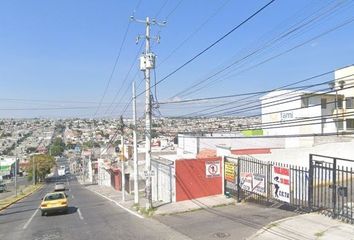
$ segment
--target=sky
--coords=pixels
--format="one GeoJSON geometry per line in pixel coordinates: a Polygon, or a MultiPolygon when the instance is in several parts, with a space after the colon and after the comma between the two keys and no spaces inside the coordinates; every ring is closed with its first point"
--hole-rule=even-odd
{"type": "MultiPolygon", "coordinates": [[[[176,72],[174,71],[212,44],[263,6],[269,2],[265,0],[253,1],[218,0],[137,0],[133,1],[99,0],[64,0],[58,1],[36,0],[5,0],[0,2],[0,118],[63,117],[107,117],[132,116],[131,104],[125,109],[126,104],[131,102],[131,82],[136,81],[138,97],[137,101],[138,117],[143,116],[144,102],[143,72],[139,71],[138,58],[142,51],[143,37],[136,43],[136,37],[145,33],[145,25],[129,19],[133,14],[136,19],[155,18],[160,22],[167,21],[165,26],[152,25],[152,36],[160,36],[160,43],[152,39],[151,48],[157,57],[156,68],[152,75],[151,82],[164,80],[152,89],[155,100],[162,102],[240,94],[274,89],[312,76],[354,64],[354,1],[313,0],[283,1],[277,0],[204,53],[176,72]],[[235,63],[225,71],[215,74],[232,63],[235,63]]],[[[154,111],[156,116],[185,116],[196,111],[202,112],[215,106],[240,100],[228,98],[191,104],[161,104],[159,109],[154,111]]],[[[317,83],[333,78],[333,73],[310,82],[317,83]]]]}

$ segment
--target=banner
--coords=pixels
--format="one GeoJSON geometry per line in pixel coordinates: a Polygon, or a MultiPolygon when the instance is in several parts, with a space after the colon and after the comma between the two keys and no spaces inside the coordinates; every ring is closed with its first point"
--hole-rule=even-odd
{"type": "Polygon", "coordinates": [[[242,189],[247,191],[263,195],[267,193],[266,188],[266,175],[254,173],[246,172],[241,172],[240,177],[240,185],[242,189]]]}
{"type": "Polygon", "coordinates": [[[285,167],[273,166],[273,193],[273,197],[278,200],[290,203],[290,169],[285,167]]]}
{"type": "Polygon", "coordinates": [[[226,181],[234,183],[235,181],[235,171],[236,167],[235,163],[229,162],[225,162],[225,179],[226,181]]]}

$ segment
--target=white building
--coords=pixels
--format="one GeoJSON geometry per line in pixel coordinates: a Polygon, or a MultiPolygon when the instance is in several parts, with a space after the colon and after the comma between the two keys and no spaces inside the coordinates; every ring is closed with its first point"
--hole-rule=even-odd
{"type": "MultiPolygon", "coordinates": [[[[298,90],[278,90],[270,92],[261,98],[262,114],[262,128],[265,135],[270,135],[274,136],[283,135],[328,135],[337,133],[344,133],[351,132],[354,128],[354,66],[350,66],[335,71],[335,80],[332,85],[332,91],[323,93],[298,90]]],[[[298,142],[298,139],[293,140],[298,142]]]]}

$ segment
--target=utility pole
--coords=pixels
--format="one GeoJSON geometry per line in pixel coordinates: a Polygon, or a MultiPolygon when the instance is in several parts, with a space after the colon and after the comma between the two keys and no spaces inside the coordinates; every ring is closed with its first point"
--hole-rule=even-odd
{"type": "Polygon", "coordinates": [[[136,130],[137,132],[136,119],[136,95],[135,84],[134,80],[132,84],[133,98],[133,141],[134,151],[133,156],[134,176],[134,203],[137,204],[139,203],[139,198],[138,179],[138,161],[137,142],[137,135],[136,130]]]}
{"type": "Polygon", "coordinates": [[[15,164],[14,173],[14,177],[15,193],[16,198],[17,196],[17,165],[18,167],[17,160],[17,151],[16,153],[17,147],[17,139],[15,143],[16,144],[15,147],[16,145],[15,150],[15,164]]]}
{"type": "Polygon", "coordinates": [[[125,199],[125,167],[124,150],[124,127],[123,116],[121,116],[120,119],[121,137],[121,154],[120,158],[121,162],[121,166],[122,186],[122,200],[124,203],[125,199]]]}
{"type": "Polygon", "coordinates": [[[33,170],[32,174],[33,180],[33,185],[37,184],[36,183],[36,174],[35,170],[36,172],[35,165],[35,159],[32,154],[32,172],[33,170]]]}
{"type": "MultiPolygon", "coordinates": [[[[144,37],[145,39],[145,52],[140,58],[140,70],[144,71],[145,79],[146,83],[145,92],[145,133],[146,139],[145,170],[147,175],[146,180],[146,195],[148,202],[146,208],[151,210],[152,206],[152,199],[151,176],[151,127],[152,111],[151,107],[150,84],[150,70],[155,68],[155,55],[151,52],[150,45],[151,36],[150,35],[150,29],[151,25],[156,25],[165,26],[166,22],[159,23],[154,19],[150,20],[150,18],[146,16],[146,20],[137,20],[132,15],[130,19],[140,23],[144,23],[146,26],[146,33],[144,37]]],[[[138,42],[141,36],[138,36],[137,41],[138,42]]],[[[155,39],[159,42],[159,36],[155,39]]]]}

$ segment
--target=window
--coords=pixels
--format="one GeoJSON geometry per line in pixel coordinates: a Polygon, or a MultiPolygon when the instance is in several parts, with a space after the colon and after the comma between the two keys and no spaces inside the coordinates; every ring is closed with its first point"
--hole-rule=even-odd
{"type": "Polygon", "coordinates": [[[301,96],[301,107],[303,108],[307,108],[309,105],[309,98],[305,96],[301,96]]]}
{"type": "Polygon", "coordinates": [[[343,109],[343,98],[342,97],[338,97],[338,101],[337,105],[338,109],[343,109]]]}
{"type": "Polygon", "coordinates": [[[339,120],[335,122],[337,122],[336,126],[337,124],[337,129],[339,130],[343,130],[343,123],[344,123],[343,119],[337,119],[339,120]]]}
{"type": "Polygon", "coordinates": [[[325,98],[321,98],[321,107],[322,109],[326,109],[327,107],[327,99],[325,98]]]}
{"type": "Polygon", "coordinates": [[[346,119],[346,123],[348,131],[349,130],[354,130],[354,119],[346,119]]]}
{"type": "Polygon", "coordinates": [[[354,98],[352,97],[348,97],[350,98],[346,98],[346,108],[349,109],[353,109],[354,107],[354,98]]]}

